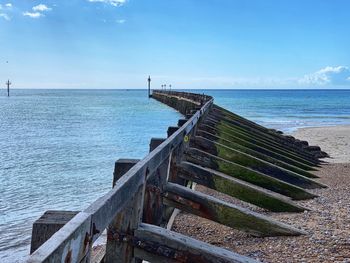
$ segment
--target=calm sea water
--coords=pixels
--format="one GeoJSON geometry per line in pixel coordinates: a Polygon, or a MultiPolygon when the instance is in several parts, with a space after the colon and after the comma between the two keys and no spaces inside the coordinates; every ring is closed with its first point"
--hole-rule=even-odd
{"type": "MultiPolygon", "coordinates": [[[[0,95],[0,262],[15,262],[25,257],[29,252],[30,235],[32,222],[48,209],[81,210],[111,188],[112,176],[114,161],[119,158],[142,158],[147,154],[150,137],[165,137],[168,126],[176,124],[181,115],[170,108],[147,98],[147,92],[143,90],[99,90],[12,90],[12,97],[6,98],[3,89],[0,95]]],[[[214,96],[216,103],[233,111],[267,126],[289,131],[299,127],[350,124],[350,91],[298,91],[206,90],[201,92],[214,96]]]]}

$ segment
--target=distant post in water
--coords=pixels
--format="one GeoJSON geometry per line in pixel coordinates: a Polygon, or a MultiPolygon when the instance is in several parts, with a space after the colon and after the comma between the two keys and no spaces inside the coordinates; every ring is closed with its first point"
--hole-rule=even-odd
{"type": "Polygon", "coordinates": [[[10,86],[12,83],[8,80],[6,83],[7,87],[7,92],[9,98],[10,95],[10,86]]]}
{"type": "Polygon", "coordinates": [[[151,84],[151,78],[149,75],[148,82],[148,95],[149,99],[151,96],[150,92],[151,84]]]}

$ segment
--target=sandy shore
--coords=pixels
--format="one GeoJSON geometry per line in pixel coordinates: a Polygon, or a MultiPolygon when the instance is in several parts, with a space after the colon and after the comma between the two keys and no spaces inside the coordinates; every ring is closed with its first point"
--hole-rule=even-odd
{"type": "Polygon", "coordinates": [[[346,163],[350,162],[350,126],[335,126],[333,127],[325,127],[307,128],[303,128],[298,130],[292,134],[294,137],[302,139],[308,141],[310,145],[317,145],[321,147],[323,151],[327,152],[330,156],[332,157],[324,160],[334,163],[346,163]]]}
{"type": "Polygon", "coordinates": [[[329,188],[312,190],[319,197],[312,200],[300,201],[299,204],[311,210],[303,213],[272,213],[201,186],[197,187],[198,190],[227,201],[267,215],[275,219],[306,231],[307,235],[296,237],[281,237],[259,238],[253,237],[241,232],[210,221],[183,212],[177,217],[173,226],[173,230],[196,238],[212,244],[226,248],[243,255],[249,256],[263,262],[345,262],[350,263],[350,164],[346,163],[350,161],[350,126],[341,126],[339,127],[313,128],[301,129],[292,135],[297,138],[309,141],[311,145],[318,145],[332,157],[329,164],[324,165],[315,173],[320,177],[317,181],[326,184],[329,188]]]}

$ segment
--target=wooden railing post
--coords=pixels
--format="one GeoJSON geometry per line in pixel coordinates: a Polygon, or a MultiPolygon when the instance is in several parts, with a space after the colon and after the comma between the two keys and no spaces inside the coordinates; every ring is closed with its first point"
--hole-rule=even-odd
{"type": "Polygon", "coordinates": [[[30,253],[31,254],[36,250],[43,244],[54,234],[60,229],[78,213],[77,211],[46,211],[40,218],[33,223],[31,242],[30,253]]]}
{"type": "MultiPolygon", "coordinates": [[[[145,193],[144,203],[143,218],[143,222],[159,226],[165,226],[165,208],[163,204],[162,197],[163,189],[166,183],[167,179],[169,163],[169,158],[166,159],[152,175],[151,173],[147,179],[145,193]]],[[[150,152],[151,152],[167,139],[160,138],[152,138],[150,142],[150,152]]]]}
{"type": "MultiPolygon", "coordinates": [[[[133,231],[138,228],[138,227],[141,222],[142,207],[144,186],[141,186],[138,192],[121,213],[119,213],[109,226],[107,230],[107,240],[105,262],[108,263],[122,263],[137,262],[137,259],[134,258],[132,245],[129,241],[129,237],[133,235],[133,231]]],[[[129,170],[140,160],[128,159],[119,159],[115,164],[114,176],[113,181],[113,185],[129,170]]]]}

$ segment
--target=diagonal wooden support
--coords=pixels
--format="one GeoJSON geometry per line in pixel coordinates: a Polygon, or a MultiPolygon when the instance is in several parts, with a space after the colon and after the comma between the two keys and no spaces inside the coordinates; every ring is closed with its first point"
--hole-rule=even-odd
{"type": "Polygon", "coordinates": [[[191,145],[199,149],[232,162],[262,173],[286,182],[306,189],[311,189],[325,187],[324,185],[294,172],[288,170],[267,162],[259,159],[255,157],[231,148],[219,143],[213,142],[207,139],[202,137],[197,136],[191,139],[191,145]]]}
{"type": "Polygon", "coordinates": [[[204,122],[205,124],[214,128],[231,136],[237,137],[245,140],[258,146],[266,148],[270,150],[294,159],[298,161],[308,165],[315,166],[319,163],[317,160],[311,159],[307,157],[301,156],[299,154],[283,148],[278,145],[275,145],[268,142],[259,138],[256,138],[254,135],[250,134],[243,133],[240,131],[231,126],[229,126],[221,122],[216,122],[210,119],[211,118],[206,118],[204,122]]]}
{"type": "Polygon", "coordinates": [[[305,170],[293,165],[277,159],[273,157],[264,154],[246,147],[239,144],[209,133],[205,131],[197,129],[196,134],[201,137],[205,138],[209,140],[236,150],[240,151],[251,156],[253,156],[257,158],[286,169],[292,171],[309,178],[317,178],[319,177],[305,170]]]}
{"type": "Polygon", "coordinates": [[[145,224],[141,224],[139,228],[135,230],[134,249],[136,256],[151,262],[164,263],[173,263],[177,262],[188,263],[257,263],[257,261],[222,248],[217,247],[172,231],[151,225],[145,224]]]}
{"type": "Polygon", "coordinates": [[[247,135],[265,142],[275,147],[289,151],[296,155],[314,162],[317,163],[320,161],[312,155],[307,152],[303,151],[301,148],[282,143],[274,138],[272,138],[263,133],[257,132],[256,130],[250,129],[246,129],[238,124],[236,121],[224,119],[217,117],[218,116],[209,115],[208,120],[222,124],[243,134],[247,135]]]}
{"type": "Polygon", "coordinates": [[[275,212],[301,212],[307,209],[298,205],[288,198],[279,194],[267,190],[224,174],[220,172],[191,163],[183,161],[178,169],[179,176],[183,178],[197,183],[226,194],[241,200],[255,205],[269,210],[275,212]]]}
{"type": "Polygon", "coordinates": [[[282,135],[275,132],[271,132],[271,130],[260,126],[255,123],[250,123],[246,121],[241,117],[237,117],[232,115],[225,114],[221,111],[218,111],[214,108],[211,112],[211,116],[216,119],[218,119],[226,122],[232,124],[238,128],[253,133],[270,140],[286,147],[294,150],[306,155],[313,156],[313,155],[306,151],[302,148],[308,145],[308,142],[301,143],[300,141],[286,137],[282,135]]]}
{"type": "Polygon", "coordinates": [[[313,171],[318,170],[313,167],[309,165],[287,156],[275,150],[271,150],[265,147],[258,145],[243,138],[240,138],[231,134],[219,130],[211,126],[204,124],[200,124],[197,130],[197,133],[205,137],[204,134],[209,137],[209,139],[213,136],[241,146],[251,150],[270,157],[276,159],[294,166],[307,171],[313,171]]]}
{"type": "Polygon", "coordinates": [[[163,199],[165,203],[186,212],[190,213],[215,221],[219,223],[251,234],[255,236],[279,236],[284,235],[291,236],[304,234],[306,233],[295,228],[273,220],[265,216],[259,214],[223,201],[218,199],[176,184],[168,183],[165,188],[165,191],[163,199]]]}
{"type": "Polygon", "coordinates": [[[219,171],[228,175],[234,177],[261,187],[281,194],[289,197],[295,200],[301,200],[308,199],[316,197],[313,193],[308,192],[304,189],[277,179],[270,176],[253,170],[243,166],[239,165],[203,151],[194,148],[190,148],[184,153],[186,154],[185,159],[190,162],[206,167],[219,171]]]}
{"type": "Polygon", "coordinates": [[[306,141],[301,141],[291,136],[281,135],[284,134],[280,131],[278,131],[271,129],[269,129],[251,121],[229,111],[216,105],[215,104],[212,108],[212,112],[215,112],[219,114],[228,118],[236,120],[248,126],[253,127],[258,130],[266,134],[268,134],[272,136],[289,144],[291,144],[297,147],[297,148],[301,148],[304,152],[308,153],[317,158],[327,157],[328,155],[327,153],[323,152],[322,151],[319,146],[309,146],[308,142],[306,141]]]}

